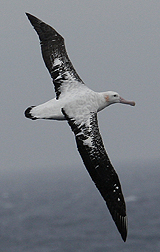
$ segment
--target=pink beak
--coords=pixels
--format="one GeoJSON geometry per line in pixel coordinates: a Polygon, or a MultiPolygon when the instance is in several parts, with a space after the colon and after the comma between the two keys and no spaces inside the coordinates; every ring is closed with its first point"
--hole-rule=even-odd
{"type": "Polygon", "coordinates": [[[135,102],[133,101],[128,101],[121,97],[120,98],[120,103],[127,104],[133,106],[135,106],[135,102]]]}

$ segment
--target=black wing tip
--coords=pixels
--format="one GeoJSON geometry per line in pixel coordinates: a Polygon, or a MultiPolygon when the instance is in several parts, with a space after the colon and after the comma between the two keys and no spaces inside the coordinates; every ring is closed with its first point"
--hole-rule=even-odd
{"type": "Polygon", "coordinates": [[[124,242],[126,242],[127,236],[128,235],[123,236],[122,234],[121,236],[124,242]]]}
{"type": "Polygon", "coordinates": [[[24,13],[27,15],[27,16],[29,20],[34,19],[39,19],[37,18],[33,15],[27,12],[24,13]]]}
{"type": "Polygon", "coordinates": [[[37,18],[31,14],[27,12],[25,12],[25,13],[29,20],[34,19],[32,18],[37,18]]]}
{"type": "Polygon", "coordinates": [[[32,16],[30,13],[26,12],[25,13],[29,19],[30,16],[32,16]]]}
{"type": "Polygon", "coordinates": [[[60,39],[61,40],[64,40],[62,36],[52,27],[46,23],[34,16],[29,13],[26,12],[25,14],[26,14],[30,22],[36,31],[38,35],[41,42],[46,41],[50,41],[54,39],[56,40],[58,38],[58,43],[60,39]],[[56,35],[56,39],[55,38],[56,35]]]}
{"type": "Polygon", "coordinates": [[[43,21],[39,19],[33,15],[29,13],[25,12],[27,13],[25,13],[32,25],[34,26],[34,24],[38,23],[36,24],[40,23],[39,24],[43,22],[43,21]]]}
{"type": "Polygon", "coordinates": [[[27,108],[24,113],[26,118],[33,119],[31,120],[36,120],[37,118],[32,115],[31,111],[33,107],[34,107],[36,106],[31,106],[27,108]]]}
{"type": "Polygon", "coordinates": [[[107,203],[106,201],[106,203],[108,208],[114,222],[124,242],[126,242],[128,229],[128,219],[126,213],[126,208],[124,204],[124,208],[122,208],[120,212],[116,209],[112,207],[110,207],[107,203]]]}
{"type": "Polygon", "coordinates": [[[118,230],[121,235],[122,238],[124,242],[126,242],[127,236],[127,229],[128,225],[127,216],[118,216],[120,217],[116,220],[114,220],[118,230]]]}
{"type": "Polygon", "coordinates": [[[120,233],[122,238],[124,242],[126,242],[127,236],[127,223],[125,223],[125,226],[124,226],[122,231],[120,233]]]}

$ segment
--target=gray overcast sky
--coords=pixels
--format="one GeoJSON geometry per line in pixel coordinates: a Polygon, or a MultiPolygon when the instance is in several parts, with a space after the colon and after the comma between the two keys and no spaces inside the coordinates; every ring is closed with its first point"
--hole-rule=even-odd
{"type": "Polygon", "coordinates": [[[160,117],[159,113],[160,95],[160,1],[136,0],[107,1],[83,0],[78,1],[74,0],[47,0],[43,1],[33,0],[24,1],[18,0],[0,0],[0,31],[1,35],[0,52],[0,81],[1,85],[0,98],[0,116],[1,120],[0,133],[0,151],[1,169],[23,169],[29,167],[51,167],[55,169],[59,166],[81,165],[81,161],[75,146],[74,136],[66,122],[48,121],[32,121],[24,117],[23,112],[29,105],[37,105],[51,99],[54,95],[51,80],[42,60],[38,37],[23,12],[29,12],[54,27],[65,39],[67,50],[72,63],[83,80],[89,87],[96,91],[102,91],[113,90],[119,92],[122,97],[136,101],[136,107],[118,105],[111,106],[99,114],[99,125],[106,149],[113,164],[126,161],[158,159],[160,150],[160,117]]]}

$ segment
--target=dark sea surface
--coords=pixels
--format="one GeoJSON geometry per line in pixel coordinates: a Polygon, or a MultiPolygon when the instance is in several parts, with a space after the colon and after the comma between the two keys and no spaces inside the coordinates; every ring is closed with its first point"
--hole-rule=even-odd
{"type": "Polygon", "coordinates": [[[119,164],[115,165],[121,181],[123,190],[126,200],[129,225],[128,237],[126,243],[123,242],[103,200],[98,191],[95,187],[83,165],[80,167],[58,168],[24,169],[20,170],[14,169],[1,172],[0,181],[0,252],[50,252],[54,251],[61,252],[115,252],[123,251],[126,252],[138,252],[142,251],[147,252],[160,252],[160,162],[138,162],[133,164],[119,164]]]}

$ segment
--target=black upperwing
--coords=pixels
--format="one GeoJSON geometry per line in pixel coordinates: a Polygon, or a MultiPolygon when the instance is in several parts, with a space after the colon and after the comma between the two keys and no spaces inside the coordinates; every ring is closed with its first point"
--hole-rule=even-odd
{"type": "Polygon", "coordinates": [[[127,223],[126,208],[124,199],[120,183],[118,176],[111,163],[105,150],[98,126],[97,115],[96,113],[91,113],[87,123],[80,125],[77,124],[74,118],[69,118],[64,108],[62,111],[65,116],[75,135],[78,150],[87,169],[91,177],[99,191],[102,196],[106,202],[106,203],[114,221],[121,235],[123,240],[126,241],[127,233],[127,223]]]}
{"type": "Polygon", "coordinates": [[[53,80],[54,85],[56,94],[56,98],[58,99],[62,91],[63,85],[64,83],[68,85],[72,82],[77,81],[81,83],[82,84],[84,84],[80,77],[79,76],[76,72],[68,56],[65,48],[64,39],[61,35],[56,32],[53,28],[29,13],[26,13],[27,16],[37,33],[39,37],[41,46],[42,54],[45,64],[53,80]]]}

